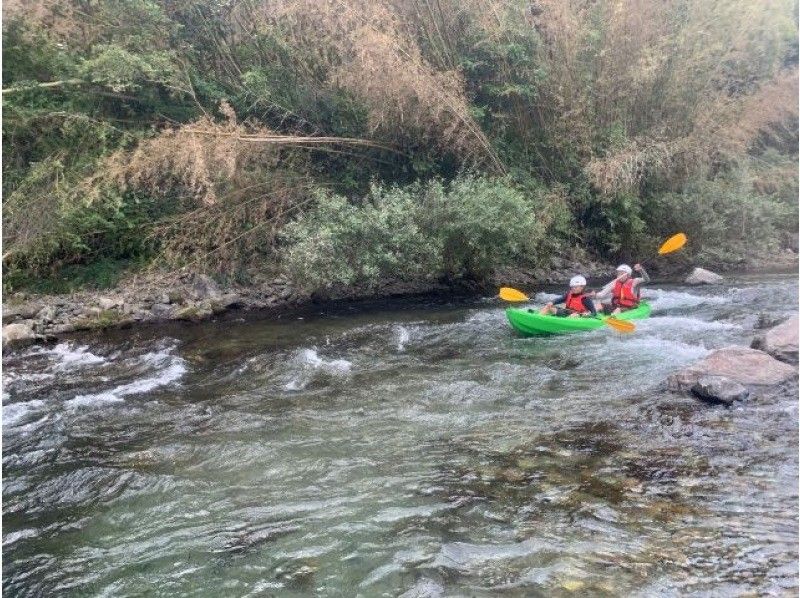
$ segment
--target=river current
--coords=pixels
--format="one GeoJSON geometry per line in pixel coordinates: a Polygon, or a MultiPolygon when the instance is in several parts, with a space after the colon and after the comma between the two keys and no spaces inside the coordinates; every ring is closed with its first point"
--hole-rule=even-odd
{"type": "Polygon", "coordinates": [[[777,322],[797,309],[798,284],[794,276],[739,277],[722,286],[703,288],[653,284],[645,292],[655,311],[628,336],[607,328],[572,337],[522,338],[511,331],[498,300],[425,300],[331,308],[269,319],[231,319],[192,326],[174,325],[83,336],[56,345],[16,351],[3,357],[3,592],[5,596],[549,596],[570,595],[643,596],[798,595],[798,402],[790,393],[767,393],[729,409],[663,393],[658,387],[671,372],[726,344],[749,345],[762,313],[777,322]]]}

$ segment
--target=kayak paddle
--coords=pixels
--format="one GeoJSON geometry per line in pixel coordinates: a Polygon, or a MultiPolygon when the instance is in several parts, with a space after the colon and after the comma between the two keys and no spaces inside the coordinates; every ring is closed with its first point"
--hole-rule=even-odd
{"type": "Polygon", "coordinates": [[[679,233],[674,235],[665,241],[658,250],[658,255],[664,255],[678,250],[684,246],[687,241],[687,236],[683,233],[679,233]]]}
{"type": "MultiPolygon", "coordinates": [[[[687,241],[687,236],[682,232],[674,235],[669,238],[662,244],[658,250],[658,255],[664,255],[675,252],[683,247],[687,241]]],[[[608,293],[615,281],[613,280],[606,285],[597,293],[602,295],[608,293]]],[[[641,264],[647,263],[644,260],[641,264]]]]}
{"type": "MultiPolygon", "coordinates": [[[[501,287],[499,294],[500,298],[506,301],[513,302],[521,302],[530,301],[529,297],[520,291],[509,287],[501,287]]],[[[628,333],[635,331],[635,326],[632,322],[624,321],[610,316],[602,320],[605,324],[619,332],[628,333]]]]}
{"type": "Polygon", "coordinates": [[[513,302],[521,302],[530,301],[529,297],[520,291],[509,287],[503,287],[500,289],[499,296],[500,298],[506,301],[513,302]]]}
{"type": "Polygon", "coordinates": [[[624,333],[629,333],[634,332],[636,327],[633,323],[615,318],[612,316],[608,316],[603,322],[607,325],[619,332],[624,333]]]}

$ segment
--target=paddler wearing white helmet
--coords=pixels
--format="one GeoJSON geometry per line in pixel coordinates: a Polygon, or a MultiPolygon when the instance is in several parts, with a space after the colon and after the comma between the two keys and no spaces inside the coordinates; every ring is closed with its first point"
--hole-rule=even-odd
{"type": "Polygon", "coordinates": [[[637,263],[633,268],[626,264],[619,265],[616,269],[616,277],[596,295],[601,301],[601,311],[606,314],[616,314],[639,306],[640,292],[640,286],[650,281],[650,277],[641,265],[637,263]],[[639,273],[638,277],[633,277],[633,271],[639,273]]]}
{"type": "Polygon", "coordinates": [[[563,295],[546,304],[539,313],[545,315],[553,315],[561,317],[596,317],[596,309],[593,301],[591,298],[592,294],[586,292],[587,281],[582,275],[576,275],[571,278],[569,282],[569,290],[563,295]],[[556,305],[563,303],[564,307],[556,307],[556,305]]]}

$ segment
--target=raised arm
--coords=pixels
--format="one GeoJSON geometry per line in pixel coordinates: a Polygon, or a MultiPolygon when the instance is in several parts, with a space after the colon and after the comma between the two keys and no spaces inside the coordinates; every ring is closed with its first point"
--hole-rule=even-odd
{"type": "Polygon", "coordinates": [[[651,282],[648,274],[641,264],[636,264],[633,269],[641,275],[633,280],[634,287],[651,282]]]}

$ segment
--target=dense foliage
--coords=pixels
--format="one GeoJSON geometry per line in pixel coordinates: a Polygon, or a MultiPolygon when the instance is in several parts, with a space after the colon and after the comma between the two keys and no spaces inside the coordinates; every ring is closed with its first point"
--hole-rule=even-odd
{"type": "Polygon", "coordinates": [[[486,276],[496,267],[514,263],[534,263],[542,247],[547,230],[565,208],[561,203],[541,190],[524,190],[507,179],[491,179],[463,176],[446,185],[437,179],[393,188],[373,186],[362,204],[354,204],[342,196],[326,192],[319,192],[314,208],[286,226],[284,232],[288,245],[286,264],[293,277],[312,290],[332,285],[373,288],[383,280],[415,281],[424,280],[451,280],[486,276]]]}
{"type": "Polygon", "coordinates": [[[246,276],[255,269],[286,270],[308,289],[352,284],[373,287],[381,280],[480,278],[502,264],[533,265],[561,248],[578,245],[605,257],[633,257],[680,228],[693,239],[689,250],[713,265],[740,265],[747,257],[797,243],[797,8],[794,0],[602,0],[379,0],[235,0],[229,3],[204,0],[6,0],[3,24],[3,259],[5,289],[67,273],[83,282],[108,264],[206,268],[228,276],[246,276]]]}

